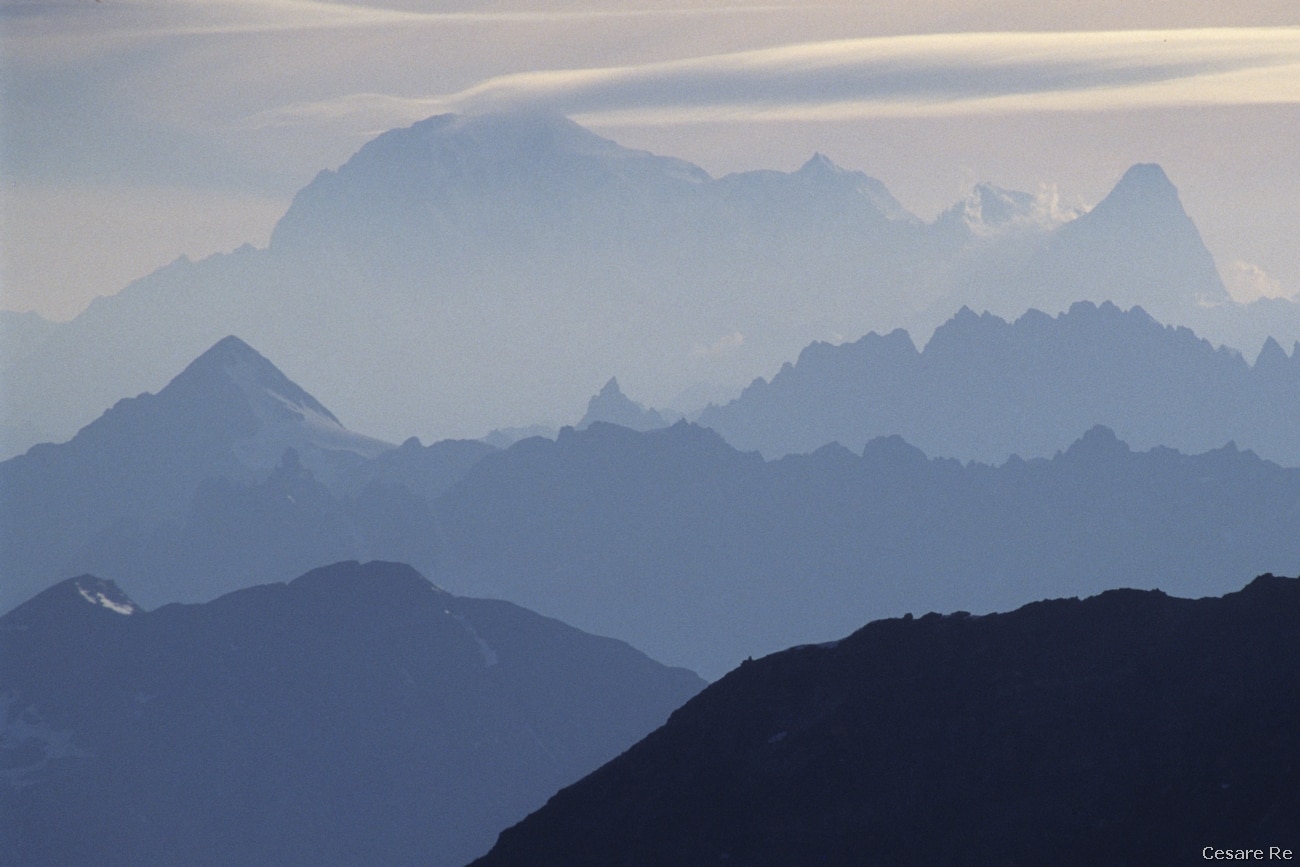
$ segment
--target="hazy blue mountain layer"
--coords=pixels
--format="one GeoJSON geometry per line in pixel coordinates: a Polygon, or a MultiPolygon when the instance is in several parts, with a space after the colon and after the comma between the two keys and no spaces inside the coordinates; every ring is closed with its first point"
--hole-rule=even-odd
{"type": "Polygon", "coordinates": [[[1134,447],[1170,446],[1189,453],[1218,447],[1229,441],[1289,466],[1300,466],[1300,344],[1289,354],[1271,338],[1252,366],[1236,353],[1215,347],[1186,329],[1160,325],[1139,307],[1123,312],[1113,305],[1078,302],[1056,318],[1034,310],[1011,322],[966,308],[940,327],[919,352],[907,332],[873,333],[850,344],[811,344],[769,380],[757,379],[734,402],[706,409],[696,418],[742,450],[755,449],[769,457],[808,452],[834,440],[855,449],[874,437],[897,434],[932,455],[999,463],[1011,455],[1048,456],[1065,447],[1092,424],[1106,424],[1134,447]]]}
{"type": "MultiPolygon", "coordinates": [[[[85,573],[121,581],[146,608],[173,602],[202,602],[251,584],[290,579],[311,568],[345,559],[406,561],[454,592],[508,599],[593,632],[622,638],[660,658],[716,677],[748,655],[835,636],[870,618],[931,609],[995,610],[1049,595],[1092,593],[1127,582],[1187,594],[1223,592],[1222,575],[1283,569],[1300,557],[1300,469],[1285,469],[1229,444],[1191,457],[1165,447],[1134,452],[1109,429],[1098,426],[1052,458],[984,465],[929,458],[897,436],[872,439],[861,452],[835,445],[774,461],[735,448],[711,430],[683,423],[644,434],[603,422],[517,443],[505,452],[472,440],[386,447],[341,429],[326,408],[241,341],[223,339],[157,395],[125,400],[67,444],[42,446],[0,465],[0,611],[61,579],[85,573]]],[[[1195,359],[1239,361],[1209,351],[1187,334],[1168,332],[1187,355],[1169,354],[1212,381],[1195,359]]],[[[1001,336],[1032,325],[969,316],[948,325],[1001,336]]],[[[1069,317],[1113,318],[1143,334],[1155,326],[1140,315],[1078,307],[1069,317]]],[[[609,388],[600,403],[643,412],[609,388]]],[[[878,340],[918,357],[905,338],[878,340]]],[[[1139,382],[1121,366],[1115,381],[1139,382]]],[[[824,406],[850,402],[824,395],[824,406]]]]}
{"type": "Polygon", "coordinates": [[[715,678],[744,658],[794,644],[829,640],[872,618],[933,610],[1003,610],[1045,596],[1090,594],[1125,584],[1190,596],[1226,592],[1223,575],[1279,570],[1300,560],[1300,469],[1286,469],[1230,446],[1190,457],[1165,447],[1137,453],[1100,426],[1051,459],[1010,460],[999,467],[929,458],[896,436],[872,440],[861,453],[835,446],[770,462],[736,450],[708,429],[683,423],[646,434],[599,423],[582,432],[564,429],[556,442],[534,438],[483,459],[437,501],[435,508],[442,550],[437,581],[462,592],[510,599],[597,633],[615,635],[659,658],[715,678]]]}
{"type": "Polygon", "coordinates": [[[43,444],[0,464],[0,610],[11,607],[59,578],[94,570],[77,566],[92,563],[141,592],[137,596],[149,606],[172,601],[202,601],[261,580],[287,580],[312,567],[342,559],[394,559],[429,569],[432,540],[411,529],[429,502],[493,448],[483,443],[447,441],[425,448],[413,439],[398,447],[346,430],[329,410],[241,340],[227,336],[196,359],[159,392],[122,400],[65,444],[43,444]],[[193,588],[193,593],[154,592],[158,580],[193,588]]]}
{"type": "Polygon", "coordinates": [[[1246,307],[1231,303],[1195,228],[1159,167],[1135,166],[1098,207],[1082,215],[1058,211],[1048,200],[983,185],[947,214],[928,224],[907,213],[878,181],[815,156],[796,172],[754,171],[715,179],[688,163],[621,147],[559,117],[441,116],[380,135],[337,170],[323,172],[298,194],[264,250],[247,247],[195,263],[180,259],[52,329],[23,327],[23,351],[5,355],[3,425],[11,437],[0,456],[23,450],[39,435],[65,439],[122,395],[159,390],[175,371],[226,334],[238,334],[277,359],[292,378],[312,381],[322,402],[381,439],[477,437],[492,429],[580,416],[590,390],[616,372],[630,392],[658,407],[692,386],[740,385],[794,357],[806,344],[904,327],[923,337],[963,304],[1014,318],[1032,305],[1055,313],[1078,299],[1140,305],[1162,321],[1193,325],[1201,334],[1253,353],[1269,333],[1288,344],[1300,336],[1300,306],[1284,301],[1246,307]]]}
{"type": "Polygon", "coordinates": [[[458,865],[487,850],[498,831],[542,804],[547,796],[626,749],[704,685],[691,672],[663,667],[621,642],[589,635],[505,602],[453,597],[400,564],[352,562],[319,569],[288,583],[249,588],[208,603],[142,611],[112,583],[88,576],[63,581],[0,618],[0,861],[8,865],[357,865],[458,865]]]}
{"type": "Polygon", "coordinates": [[[1224,598],[1177,599],[1155,591],[1113,590],[1096,597],[1033,603],[1009,614],[912,617],[874,622],[836,643],[795,648],[741,666],[674,713],[666,725],[505,833],[476,867],[677,864],[791,865],[1204,864],[1216,850],[1291,849],[1300,820],[1300,696],[1300,581],[1266,575],[1224,598]]]}

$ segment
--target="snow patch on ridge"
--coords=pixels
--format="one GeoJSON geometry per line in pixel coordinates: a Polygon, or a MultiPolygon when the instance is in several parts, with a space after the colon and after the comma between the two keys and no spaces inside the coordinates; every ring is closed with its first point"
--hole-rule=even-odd
{"type": "Polygon", "coordinates": [[[90,603],[110,610],[123,615],[130,615],[136,613],[137,609],[131,602],[118,602],[111,599],[102,592],[98,591],[91,591],[78,584],[77,588],[80,595],[90,603]]]}

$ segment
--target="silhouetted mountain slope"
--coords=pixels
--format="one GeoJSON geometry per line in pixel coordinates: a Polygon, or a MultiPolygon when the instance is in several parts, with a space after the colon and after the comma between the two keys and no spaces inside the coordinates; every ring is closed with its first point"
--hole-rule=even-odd
{"type": "Polygon", "coordinates": [[[393,864],[458,865],[486,850],[497,831],[644,735],[704,684],[688,671],[665,668],[618,641],[594,637],[507,603],[454,597],[402,564],[352,562],[318,569],[287,584],[253,587],[206,604],[141,611],[112,583],[85,576],[60,583],[0,618],[0,860],[9,865],[272,864],[393,864]]]}
{"type": "MultiPolygon", "coordinates": [[[[1,602],[11,605],[64,576],[90,573],[127,583],[146,608],[172,601],[199,602],[257,582],[287,579],[337,559],[402,558],[455,592],[509,599],[593,632],[617,636],[663,659],[716,677],[747,655],[838,635],[873,617],[934,609],[995,610],[1050,595],[1100,592],[1122,581],[1187,593],[1222,592],[1222,575],[1285,569],[1300,557],[1300,470],[1286,470],[1232,446],[1189,457],[1164,447],[1135,453],[1106,429],[1097,427],[1057,457],[991,466],[930,459],[897,436],[872,440],[860,455],[836,445],[773,462],[736,450],[711,430],[685,424],[643,434],[604,423],[518,443],[504,453],[474,442],[408,443],[369,459],[352,453],[316,469],[288,448],[274,467],[244,474],[219,434],[246,416],[208,418],[209,405],[161,416],[152,411],[160,401],[139,399],[136,421],[156,438],[155,461],[143,460],[140,446],[90,429],[73,441],[0,464],[1,602]],[[123,449],[83,450],[96,437],[123,449]]],[[[1275,348],[1256,366],[1266,374],[1291,364],[1275,348]]],[[[916,356],[903,336],[880,339],[916,356]]],[[[1013,327],[984,318],[995,332],[1013,327]]]]}
{"type": "Polygon", "coordinates": [[[742,666],[674,713],[666,725],[513,828],[475,866],[522,865],[834,864],[1091,864],[1204,864],[1203,849],[1291,848],[1300,820],[1300,711],[1300,581],[1266,575],[1222,599],[1176,599],[1159,592],[1114,590],[1090,599],[1038,602],[1007,614],[875,621],[834,645],[798,647],[742,666]]]}
{"type": "Polygon", "coordinates": [[[0,608],[15,605],[56,578],[88,571],[132,582],[145,604],[205,600],[257,580],[287,580],[309,568],[339,559],[399,558],[429,569],[435,540],[407,532],[422,508],[493,448],[481,443],[447,441],[427,448],[412,440],[398,448],[344,429],[330,411],[237,337],[226,337],[196,359],[159,392],[121,401],[67,443],[42,445],[0,464],[0,608]]]}
{"type": "Polygon", "coordinates": [[[248,247],[196,263],[181,259],[90,307],[1,370],[14,420],[66,437],[121,395],[160,388],[174,370],[225,334],[237,333],[285,364],[343,417],[382,437],[479,436],[490,429],[581,415],[587,384],[617,371],[631,391],[657,406],[700,382],[737,385],[779,365],[812,341],[902,327],[925,335],[963,304],[1014,317],[1033,304],[1054,311],[1075,300],[1137,302],[1164,321],[1195,324],[1203,335],[1253,352],[1270,332],[1286,345],[1300,338],[1300,304],[1272,305],[1267,320],[1229,302],[1211,261],[1163,172],[1137,166],[1099,207],[1078,217],[1045,200],[984,185],[951,214],[929,225],[908,214],[879,182],[815,156],[796,172],[755,171],[715,179],[688,163],[620,147],[564,119],[534,116],[436,117],[380,136],[300,191],[264,250],[248,247]]]}
{"type": "Polygon", "coordinates": [[[1129,583],[1189,595],[1224,592],[1223,575],[1279,570],[1300,561],[1300,470],[1285,469],[1230,446],[1190,457],[1166,448],[1134,453],[1105,428],[1096,428],[1053,459],[1011,460],[999,467],[931,459],[896,436],[871,441],[860,455],[836,445],[772,462],[733,449],[712,431],[683,423],[647,434],[599,423],[582,432],[564,429],[557,440],[530,439],[482,460],[437,502],[436,511],[445,545],[437,579],[458,592],[507,598],[597,633],[617,635],[661,659],[716,677],[746,656],[843,634],[866,620],[917,610],[1002,610],[1044,596],[1086,594],[1129,583]]]}
{"type": "Polygon", "coordinates": [[[757,449],[769,456],[807,452],[833,440],[854,448],[874,437],[897,434],[931,454],[998,462],[1015,453],[1023,457],[1052,455],[1093,424],[1109,425],[1125,440],[1141,448],[1165,445],[1189,452],[1215,448],[1230,440],[1286,465],[1300,465],[1300,442],[1291,432],[1300,428],[1300,345],[1290,356],[1271,338],[1254,367],[1233,352],[1214,348],[1187,329],[1160,325],[1138,307],[1124,312],[1108,302],[1098,306],[1080,301],[1055,318],[1033,310],[1011,323],[965,308],[938,329],[920,352],[902,330],[837,346],[812,344],[768,381],[758,379],[729,405],[708,407],[697,419],[742,449],[757,449]]]}

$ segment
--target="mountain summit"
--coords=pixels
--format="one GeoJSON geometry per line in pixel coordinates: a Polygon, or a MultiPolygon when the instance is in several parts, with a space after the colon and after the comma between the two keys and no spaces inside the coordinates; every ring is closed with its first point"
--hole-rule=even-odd
{"type": "Polygon", "coordinates": [[[1210,253],[1182,204],[1177,190],[1159,165],[1139,163],[1128,169],[1112,191],[1088,213],[1062,227],[1031,264],[1028,274],[1042,286],[1041,303],[1057,306],[1079,300],[1104,298],[1124,307],[1138,305],[1165,319],[1184,322],[1197,305],[1223,304],[1230,300],[1210,253]]]}
{"type": "Polygon", "coordinates": [[[225,430],[230,437],[228,444],[243,465],[251,469],[265,469],[275,465],[286,448],[292,447],[307,456],[324,451],[350,452],[369,458],[389,449],[392,445],[347,430],[319,401],[285,376],[278,368],[237,336],[226,336],[197,358],[157,394],[157,412],[175,418],[182,415],[189,426],[225,430]]]}
{"type": "Polygon", "coordinates": [[[250,588],[201,605],[170,605],[139,612],[113,585],[85,576],[55,586],[0,619],[0,861],[6,865],[297,865],[396,864],[457,867],[487,849],[497,831],[541,805],[547,796],[624,750],[704,685],[692,673],[659,665],[624,643],[587,634],[503,601],[468,599],[448,594],[404,564],[343,562],[309,572],[289,582],[250,588]]]}
{"type": "Polygon", "coordinates": [[[667,427],[669,423],[658,410],[649,409],[625,396],[621,390],[616,378],[610,378],[598,393],[589,400],[586,413],[575,427],[580,430],[585,429],[595,422],[607,422],[635,430],[644,431],[667,427]]]}
{"type": "MultiPolygon", "coordinates": [[[[338,169],[322,172],[298,193],[265,249],[244,248],[199,262],[177,261],[53,329],[2,371],[13,428],[67,436],[123,395],[157,389],[170,373],[225,334],[237,334],[270,355],[307,371],[338,415],[384,439],[478,437],[491,430],[581,415],[591,383],[616,370],[630,382],[653,384],[640,397],[654,407],[703,382],[734,389],[793,357],[811,341],[899,328],[927,334],[963,305],[1015,318],[1032,305],[1056,314],[1078,299],[1141,307],[1165,322],[1197,321],[1199,333],[1249,352],[1264,342],[1259,323],[1241,340],[1239,305],[1203,306],[1227,297],[1208,251],[1158,168],[1137,166],[1094,211],[1077,216],[1041,197],[983,186],[954,216],[927,223],[908,213],[878,180],[815,155],[798,171],[747,171],[715,178],[691,163],[621,146],[559,116],[525,115],[438,116],[374,138],[338,169]]],[[[1283,300],[1266,321],[1285,346],[1300,336],[1300,306],[1283,300]]]]}
{"type": "Polygon", "coordinates": [[[318,479],[331,480],[355,465],[390,449],[388,444],[347,430],[330,411],[239,338],[226,337],[202,354],[157,393],[123,399],[65,443],[41,445],[0,464],[0,551],[3,567],[0,603],[13,603],[67,571],[52,568],[46,557],[57,551],[61,565],[73,562],[85,545],[109,529],[134,527],[147,535],[163,523],[179,520],[204,482],[219,479],[243,484],[263,479],[277,469],[289,454],[291,465],[308,467],[318,479]]]}

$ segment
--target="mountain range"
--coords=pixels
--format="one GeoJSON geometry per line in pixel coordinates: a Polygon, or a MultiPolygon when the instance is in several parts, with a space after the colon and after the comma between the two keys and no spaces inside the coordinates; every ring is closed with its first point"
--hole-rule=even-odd
{"type": "MultiPolygon", "coordinates": [[[[646,433],[602,422],[561,430],[556,440],[526,438],[503,451],[475,441],[407,442],[386,450],[330,421],[333,414],[242,341],[223,338],[157,395],[124,400],[67,444],[45,445],[0,464],[0,611],[58,580],[86,572],[122,582],[144,606],[204,601],[251,584],[284,580],[333,561],[379,559],[408,562],[452,592],[510,600],[593,633],[619,637],[657,658],[716,678],[747,656],[832,637],[873,618],[925,610],[995,611],[1047,596],[1092,593],[1123,584],[1194,594],[1223,592],[1224,575],[1287,569],[1300,559],[1300,469],[1286,469],[1230,444],[1192,456],[1164,447],[1135,452],[1106,427],[1094,427],[1052,458],[1010,459],[998,465],[932,459],[898,436],[871,439],[861,450],[834,445],[772,461],[737,449],[712,430],[684,422],[646,433]]],[[[610,388],[592,404],[623,406],[610,388]]]]}
{"type": "Polygon", "coordinates": [[[497,832],[535,809],[557,788],[574,781],[634,743],[704,685],[690,672],[663,667],[619,641],[597,638],[505,602],[454,597],[401,564],[351,562],[317,569],[286,584],[257,586],[202,604],[143,610],[111,582],[89,576],[65,579],[0,618],[0,860],[9,865],[95,864],[320,865],[460,865],[487,850],[497,832]]]}
{"type": "Polygon", "coordinates": [[[1103,201],[1086,213],[1062,212],[1036,197],[985,185],[930,224],[908,213],[878,181],[815,156],[796,172],[754,171],[714,178],[690,163],[621,147],[561,118],[533,115],[438,116],[375,138],[338,169],[325,171],[299,192],[263,250],[248,246],[195,263],[182,259],[95,303],[65,325],[6,322],[0,332],[25,335],[1,350],[6,454],[20,453],[35,437],[64,440],[121,396],[160,389],[174,372],[224,335],[239,334],[276,358],[292,379],[312,377],[323,401],[380,438],[478,436],[493,428],[577,417],[591,388],[614,373],[635,393],[660,408],[685,389],[711,383],[736,387],[779,365],[813,340],[836,341],[902,326],[923,337],[963,304],[1013,318],[1032,305],[1054,314],[1077,299],[1141,306],[1163,321],[1191,325],[1208,338],[1254,353],[1269,333],[1286,343],[1300,337],[1300,305],[1277,300],[1265,312],[1231,303],[1211,259],[1167,176],[1155,165],[1134,166],[1103,201]]]}
{"type": "Polygon", "coordinates": [[[874,437],[897,434],[931,455],[999,463],[1014,454],[1024,457],[1051,456],[1093,424],[1105,424],[1134,447],[1169,446],[1189,453],[1216,448],[1229,441],[1291,467],[1300,464],[1300,368],[1300,342],[1288,353],[1270,337],[1252,366],[1236,352],[1215,347],[1186,328],[1160,325],[1138,306],[1124,312],[1111,303],[1078,302],[1055,318],[1033,309],[1012,323],[965,308],[939,328],[919,352],[907,332],[872,333],[850,344],[812,343],[769,380],[757,379],[738,398],[722,406],[709,406],[695,418],[743,450],[756,449],[769,457],[808,452],[834,440],[855,449],[874,437]]]}
{"type": "Polygon", "coordinates": [[[653,864],[1006,865],[1196,864],[1216,860],[1294,859],[1300,821],[1300,702],[1300,580],[1264,575],[1224,598],[1177,599],[1155,591],[1113,590],[1092,598],[1037,602],[1010,613],[973,617],[962,613],[876,621],[835,643],[794,648],[742,665],[676,711],[667,724],[509,830],[475,867],[568,867],[653,864]]]}

